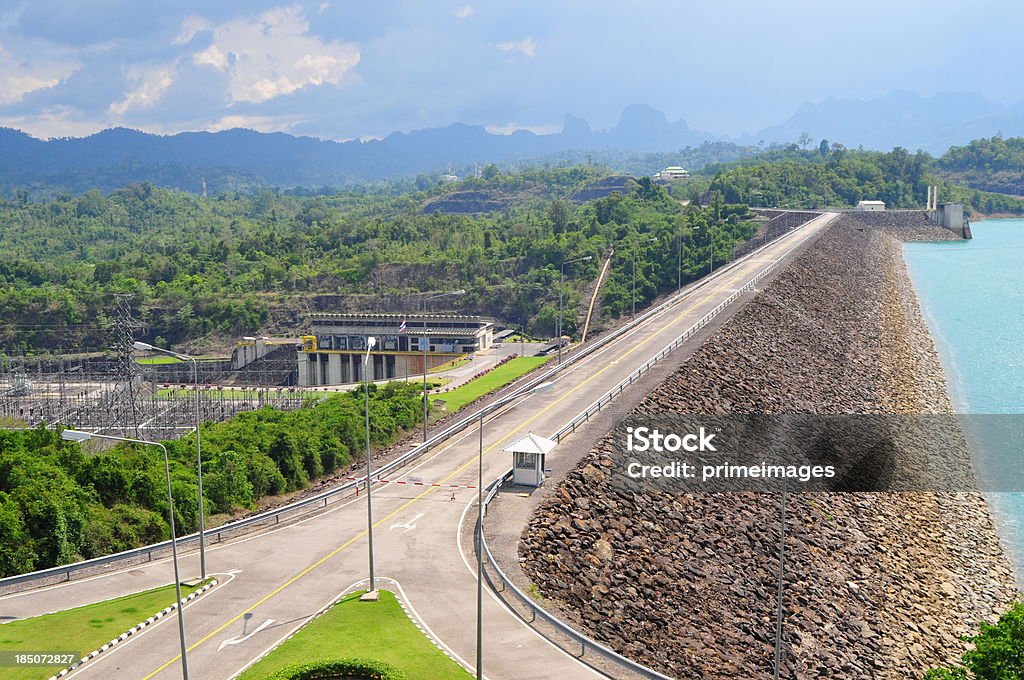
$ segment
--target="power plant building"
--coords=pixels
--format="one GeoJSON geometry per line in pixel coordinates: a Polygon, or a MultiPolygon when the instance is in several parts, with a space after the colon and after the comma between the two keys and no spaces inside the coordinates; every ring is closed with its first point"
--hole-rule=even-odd
{"type": "Polygon", "coordinates": [[[370,351],[368,366],[371,380],[398,379],[420,374],[455,358],[491,347],[494,341],[494,323],[490,320],[475,316],[456,316],[432,314],[379,314],[325,313],[311,316],[311,334],[302,337],[298,357],[298,381],[300,386],[337,385],[363,381],[363,363],[369,337],[376,337],[376,344],[370,351]]]}

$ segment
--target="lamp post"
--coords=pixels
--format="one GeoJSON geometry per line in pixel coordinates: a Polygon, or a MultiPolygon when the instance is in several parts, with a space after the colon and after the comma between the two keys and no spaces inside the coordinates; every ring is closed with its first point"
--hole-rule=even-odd
{"type": "MultiPolygon", "coordinates": [[[[423,332],[420,337],[420,341],[422,346],[423,390],[423,442],[426,443],[428,436],[428,402],[427,379],[427,347],[429,344],[429,330],[425,326],[423,332]]],[[[427,301],[445,297],[463,295],[466,293],[465,288],[453,291],[447,292],[424,298],[422,308],[425,313],[427,301]]]]}
{"type": "Polygon", "coordinates": [[[422,400],[423,420],[423,443],[426,443],[428,436],[428,400],[427,377],[427,348],[429,345],[429,329],[424,328],[423,334],[419,336],[422,352],[423,384],[422,390],[423,392],[422,400]]]}
{"type": "Polygon", "coordinates": [[[636,304],[636,278],[637,250],[639,245],[652,243],[658,240],[655,236],[648,239],[634,243],[632,251],[633,258],[632,263],[632,314],[631,318],[635,320],[636,304]]]}
{"type": "Polygon", "coordinates": [[[677,291],[681,291],[681,276],[682,254],[682,235],[678,233],[677,238],[677,291]]]}
{"type": "Polygon", "coordinates": [[[427,302],[445,297],[463,295],[466,293],[465,288],[453,291],[447,292],[427,297],[422,300],[422,307],[421,311],[426,312],[427,302]]]}
{"type": "Polygon", "coordinates": [[[709,276],[713,274],[714,260],[714,235],[709,225],[708,229],[709,245],[709,276]]]}
{"type": "Polygon", "coordinates": [[[197,476],[199,512],[200,578],[205,579],[207,575],[205,549],[205,516],[203,492],[203,474],[201,440],[200,391],[197,361],[195,357],[182,353],[178,353],[143,342],[137,341],[133,343],[133,349],[141,351],[153,351],[174,357],[178,359],[192,362],[193,370],[195,397],[195,421],[197,464],[197,476]]]}
{"type": "Polygon", "coordinates": [[[563,286],[564,270],[567,265],[579,262],[592,260],[593,256],[586,256],[563,262],[560,269],[559,290],[559,310],[557,324],[557,329],[558,335],[557,339],[558,345],[558,357],[557,362],[561,365],[562,347],[562,340],[563,332],[562,328],[563,318],[563,286]]]}
{"type": "Polygon", "coordinates": [[[62,430],[61,435],[62,439],[81,443],[94,438],[125,442],[159,447],[163,452],[168,499],[168,510],[171,536],[172,556],[177,604],[180,651],[182,662],[182,674],[183,680],[188,680],[187,648],[184,629],[183,612],[178,561],[176,531],[174,518],[173,499],[168,453],[166,447],[161,443],[144,440],[105,435],[75,430],[62,430]]]}
{"type": "Polygon", "coordinates": [[[370,439],[369,392],[370,379],[368,369],[368,361],[371,349],[376,345],[376,338],[370,335],[367,339],[367,348],[363,364],[365,400],[366,463],[367,526],[369,550],[369,592],[375,592],[374,552],[373,547],[373,529],[371,495],[372,483],[371,475],[372,469],[372,461],[370,439]]]}
{"type": "MultiPolygon", "coordinates": [[[[476,642],[476,680],[482,680],[483,676],[482,669],[483,651],[482,647],[483,639],[482,595],[483,591],[483,540],[482,532],[483,510],[483,425],[485,416],[501,406],[522,396],[521,394],[511,394],[497,401],[480,411],[479,416],[479,437],[477,501],[478,507],[478,517],[476,535],[477,569],[477,619],[476,642]]],[[[532,388],[526,395],[550,391],[555,384],[551,382],[546,382],[532,388]]]]}

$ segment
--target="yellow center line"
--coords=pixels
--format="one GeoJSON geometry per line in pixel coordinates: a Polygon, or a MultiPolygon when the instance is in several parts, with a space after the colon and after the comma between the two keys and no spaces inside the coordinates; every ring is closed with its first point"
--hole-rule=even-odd
{"type": "MultiPolygon", "coordinates": [[[[355,542],[367,535],[368,530],[363,530],[350,539],[282,584],[213,631],[187,647],[187,651],[192,651],[276,595],[355,542]]],[[[439,483],[443,484],[462,472],[476,461],[481,455],[485,455],[505,441],[514,434],[569,397],[615,365],[611,362],[525,421],[488,447],[442,479],[439,483]]],[[[731,282],[738,278],[745,269],[740,269],[721,281],[717,288],[673,317],[672,322],[676,322],[702,304],[725,287],[727,281],[731,282]]],[[[373,524],[376,529],[410,506],[441,487],[430,487],[373,524]]],[[[625,358],[643,347],[668,329],[668,324],[663,324],[661,328],[629,350],[622,354],[620,358],[625,358]]],[[[143,680],[149,680],[180,659],[180,653],[147,675],[143,680]]]]}

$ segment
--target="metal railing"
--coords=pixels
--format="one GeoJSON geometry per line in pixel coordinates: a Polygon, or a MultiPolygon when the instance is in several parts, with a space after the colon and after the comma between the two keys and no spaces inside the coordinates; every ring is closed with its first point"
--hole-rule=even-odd
{"type": "MultiPolygon", "coordinates": [[[[650,309],[594,342],[566,355],[561,364],[497,392],[492,397],[507,392],[509,396],[522,396],[541,383],[551,380],[555,375],[608,345],[712,283],[757,253],[758,249],[732,262],[657,306],[650,309]]],[[[365,484],[367,478],[361,477],[300,501],[206,530],[204,536],[208,542],[218,542],[264,525],[278,525],[281,521],[321,510],[329,504],[330,500],[365,484]]],[[[0,579],[0,590],[26,583],[56,579],[71,581],[75,573],[121,562],[149,562],[171,550],[171,541],[164,541],[109,555],[0,579]]],[[[480,409],[442,430],[422,443],[411,447],[408,452],[374,470],[371,480],[377,480],[407,465],[478,421],[480,409]]],[[[588,418],[592,409],[600,410],[600,402],[625,389],[619,385],[574,419],[555,436],[560,441],[567,429],[574,429],[579,422],[588,418]]],[[[655,361],[663,357],[670,349],[666,348],[656,358],[649,361],[627,379],[631,384],[635,375],[645,373],[655,361]]],[[[195,533],[178,538],[178,547],[199,543],[199,535],[195,533]]],[[[774,267],[774,262],[754,278],[745,288],[759,280],[774,267]]],[[[715,313],[738,297],[739,290],[716,309],[715,313]]],[[[686,338],[682,336],[673,343],[672,349],[686,338]]],[[[697,323],[703,325],[710,319],[710,314],[697,323]]],[[[812,219],[789,233],[803,229],[812,219]]]]}
{"type": "Polygon", "coordinates": [[[732,293],[729,297],[714,308],[626,378],[608,391],[554,434],[552,438],[559,442],[567,435],[573,433],[578,425],[589,420],[594,415],[652,368],[656,364],[702,329],[719,314],[743,294],[754,289],[755,285],[775,269],[776,263],[772,262],[745,284],[732,293]]]}
{"type": "MultiPolygon", "coordinates": [[[[530,617],[527,623],[533,624],[539,619],[559,632],[580,648],[577,658],[583,659],[588,653],[595,654],[614,664],[621,669],[627,670],[641,677],[659,680],[672,680],[671,678],[623,656],[606,646],[581,633],[543,608],[531,597],[518,588],[499,567],[488,546],[482,530],[478,534],[486,565],[494,572],[498,582],[493,579],[490,573],[485,569],[484,574],[493,591],[512,595],[530,611],[530,617]]],[[[511,480],[513,472],[511,468],[500,477],[490,484],[484,500],[485,510],[498,494],[500,487],[507,481],[511,480]]],[[[547,634],[538,631],[546,638],[555,643],[547,634]]]]}
{"type": "MultiPolygon", "coordinates": [[[[669,677],[621,655],[613,650],[578,631],[546,610],[514,584],[497,563],[487,544],[485,533],[481,526],[477,535],[487,564],[494,573],[495,578],[485,571],[490,587],[497,592],[510,593],[531,612],[527,623],[533,624],[538,618],[580,646],[579,658],[584,657],[589,650],[622,669],[629,671],[641,677],[662,680],[671,680],[669,677]]],[[[795,244],[776,260],[765,267],[746,283],[691,326],[635,371],[631,373],[557,431],[550,437],[560,443],[563,438],[576,431],[577,426],[587,421],[659,362],[702,329],[719,314],[743,294],[754,289],[755,285],[776,269],[777,263],[799,244],[795,244]]],[[[511,468],[489,485],[484,501],[484,516],[488,506],[497,496],[501,486],[512,478],[513,471],[511,468]]],[[[544,632],[539,633],[554,643],[544,632]]]]}

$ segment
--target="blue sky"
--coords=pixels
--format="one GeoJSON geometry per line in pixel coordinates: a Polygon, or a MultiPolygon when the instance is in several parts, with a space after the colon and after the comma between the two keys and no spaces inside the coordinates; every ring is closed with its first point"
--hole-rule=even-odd
{"type": "Polygon", "coordinates": [[[170,0],[0,0],[0,125],[20,128],[38,136],[81,136],[115,124],[161,133],[246,127],[337,139],[375,136],[461,121],[503,131],[519,128],[556,132],[566,114],[582,116],[598,129],[611,127],[627,104],[646,103],[711,134],[740,134],[784,121],[800,104],[829,98],[875,98],[895,89],[927,94],[945,91],[971,91],[1008,104],[1024,99],[1024,46],[1019,38],[1024,6],[1002,0],[967,2],[902,0],[843,2],[825,0],[749,1],[640,0],[636,2],[413,0],[218,1],[170,0]]]}

